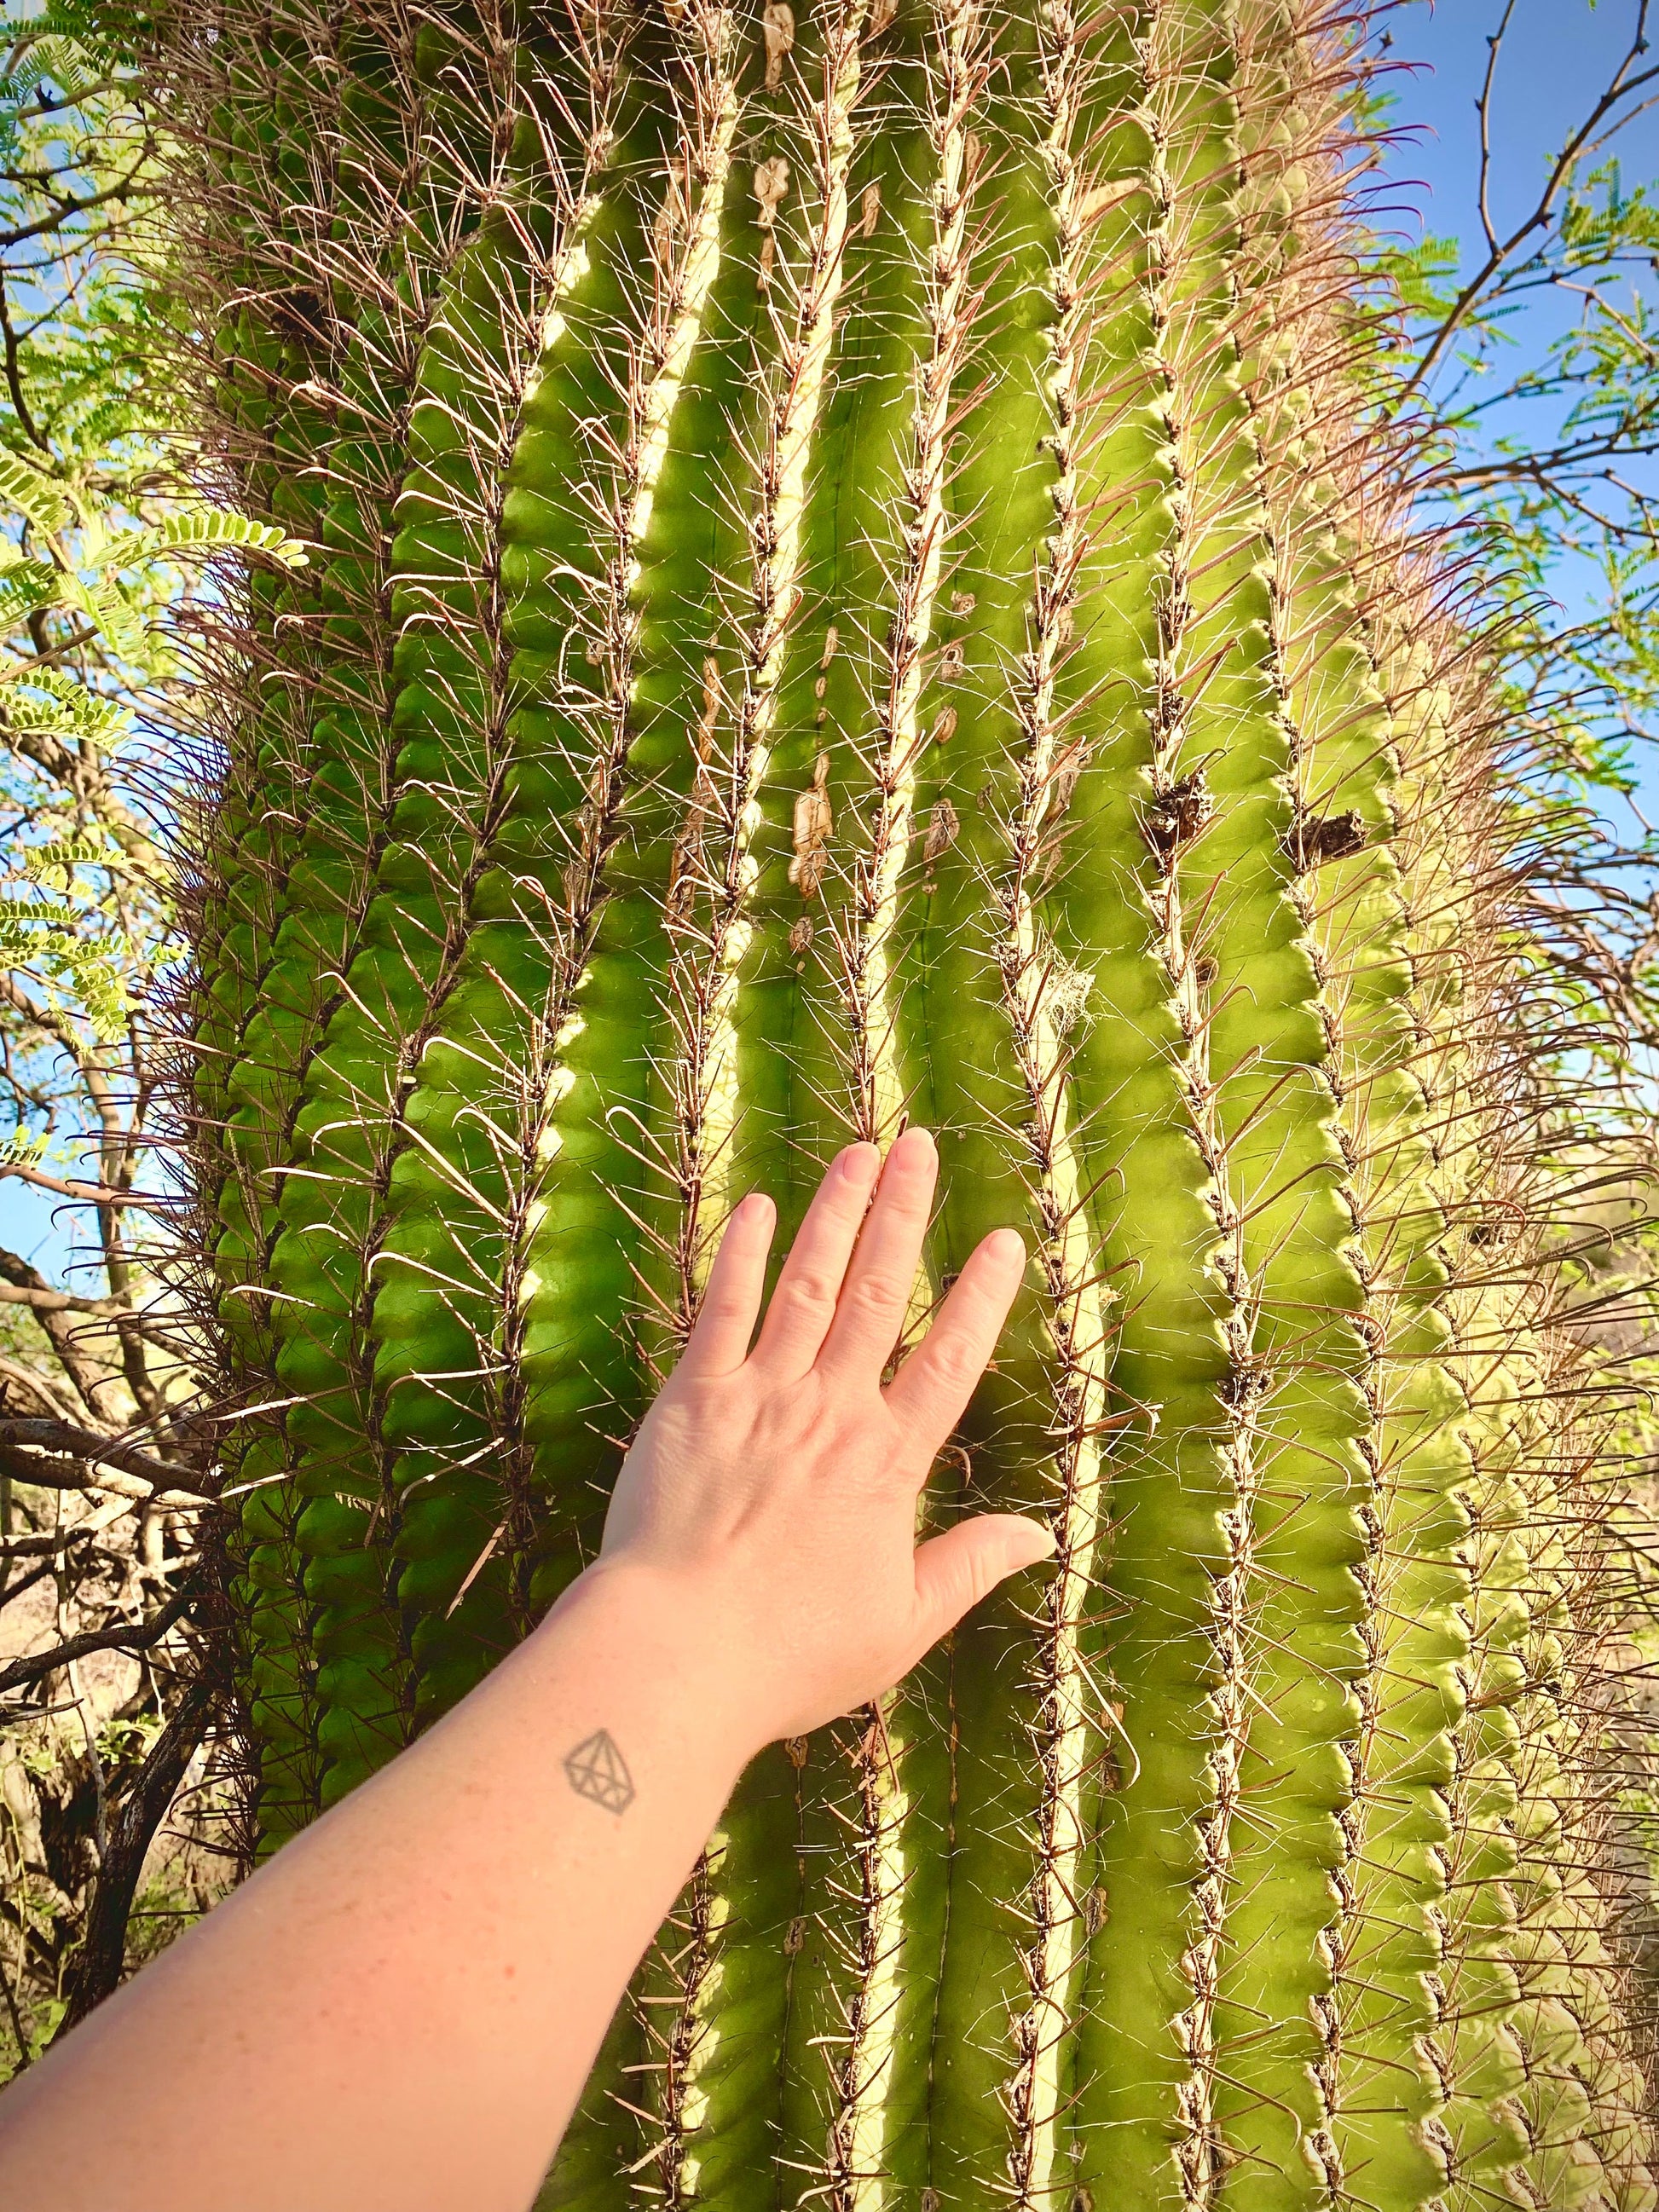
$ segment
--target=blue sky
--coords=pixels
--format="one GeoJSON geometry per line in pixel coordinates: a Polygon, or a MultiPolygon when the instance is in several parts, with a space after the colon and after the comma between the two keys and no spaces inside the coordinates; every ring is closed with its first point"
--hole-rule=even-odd
{"type": "MultiPolygon", "coordinates": [[[[1477,100],[1488,65],[1488,38],[1506,13],[1504,0],[1408,0],[1389,17],[1393,124],[1402,137],[1387,156],[1389,188],[1379,219],[1410,244],[1426,235],[1460,242],[1465,274],[1479,265],[1486,250],[1479,210],[1480,155],[1477,100]]],[[[1509,236],[1535,208],[1551,160],[1587,118],[1629,51],[1640,12],[1638,0],[1516,0],[1494,78],[1489,207],[1498,237],[1509,236]]],[[[1512,343],[1498,356],[1503,385],[1546,353],[1550,338],[1568,328],[1577,314],[1571,295],[1544,292],[1506,325],[1512,343]]],[[[1637,117],[1614,141],[1626,185],[1659,176],[1659,109],[1637,117]]],[[[1506,408],[1487,424],[1522,442],[1545,435],[1553,402],[1506,408]]],[[[1659,494],[1659,469],[1640,461],[1626,472],[1659,494]]],[[[1570,569],[1559,577],[1561,597],[1571,605],[1575,581],[1570,569]]],[[[1659,763],[1647,772],[1659,797],[1659,763]]]]}
{"type": "MultiPolygon", "coordinates": [[[[1389,60],[1402,65],[1392,77],[1395,126],[1410,130],[1387,158],[1393,225],[1411,243],[1426,235],[1460,240],[1466,274],[1485,256],[1478,201],[1481,149],[1476,101],[1488,66],[1490,36],[1504,21],[1505,0],[1408,0],[1389,15],[1389,60]]],[[[1505,237],[1533,212],[1551,160],[1589,115],[1632,45],[1641,13],[1639,0],[1516,0],[1497,63],[1492,115],[1491,216],[1499,238],[1505,237]]],[[[1508,326],[1514,343],[1501,367],[1504,382],[1544,353],[1574,312],[1570,298],[1546,294],[1508,326]]],[[[1626,840],[1638,842],[1644,824],[1659,823],[1659,747],[1643,745],[1635,751],[1635,810],[1609,797],[1606,812],[1626,840]]],[[[1636,116],[1614,141],[1626,186],[1659,177],[1659,108],[1636,116]]],[[[1599,581],[1589,560],[1569,558],[1557,566],[1553,593],[1570,618],[1588,611],[1587,594],[1599,581]]],[[[1506,408],[1489,423],[1522,443],[1546,435],[1549,405],[1506,408]]],[[[1642,459],[1625,465],[1624,476],[1659,497],[1659,465],[1642,459]]],[[[1659,61],[1657,41],[1638,69],[1659,61]]]]}
{"type": "MultiPolygon", "coordinates": [[[[1631,43],[1638,0],[1519,0],[1500,60],[1494,107],[1494,216],[1499,228],[1527,212],[1526,195],[1536,196],[1545,155],[1556,149],[1593,102],[1631,43]]],[[[1503,17],[1503,0],[1413,0],[1393,17],[1391,59],[1415,65],[1394,79],[1397,122],[1424,125],[1416,143],[1397,149],[1390,166],[1403,185],[1408,183],[1432,233],[1458,234],[1469,245],[1478,235],[1479,142],[1474,105],[1487,62],[1487,39],[1503,17]]],[[[1659,148],[1659,125],[1651,115],[1635,126],[1630,143],[1640,169],[1650,173],[1659,148]]]]}
{"type": "MultiPolygon", "coordinates": [[[[1396,126],[1416,126],[1411,141],[1395,148],[1388,165],[1400,204],[1394,220],[1407,236],[1456,234],[1469,249],[1478,240],[1479,147],[1474,104],[1487,59],[1487,38],[1501,18],[1504,0],[1411,0],[1393,15],[1391,58],[1413,66],[1394,77],[1396,126]]],[[[1638,0],[1518,0],[1498,78],[1492,213],[1499,227],[1526,211],[1528,193],[1535,196],[1546,160],[1595,99],[1630,41],[1638,0]]],[[[70,1255],[64,1234],[70,1215],[57,1203],[10,1178],[0,1180],[0,1241],[52,1272],[60,1271],[70,1255]]],[[[1659,111],[1638,122],[1627,143],[1632,174],[1659,172],[1659,111]]]]}

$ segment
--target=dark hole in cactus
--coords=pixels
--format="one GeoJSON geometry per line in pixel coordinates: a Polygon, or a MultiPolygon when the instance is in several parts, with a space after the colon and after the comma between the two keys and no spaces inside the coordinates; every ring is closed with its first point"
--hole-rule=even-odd
{"type": "Polygon", "coordinates": [[[1298,873],[1310,872],[1326,863],[1351,856],[1364,849],[1367,842],[1366,828],[1357,812],[1348,811],[1330,816],[1310,816],[1299,811],[1285,839],[1285,848],[1298,873]]]}
{"type": "Polygon", "coordinates": [[[331,320],[319,293],[310,287],[300,286],[268,293],[259,303],[275,327],[288,335],[321,343],[326,336],[331,320]]]}

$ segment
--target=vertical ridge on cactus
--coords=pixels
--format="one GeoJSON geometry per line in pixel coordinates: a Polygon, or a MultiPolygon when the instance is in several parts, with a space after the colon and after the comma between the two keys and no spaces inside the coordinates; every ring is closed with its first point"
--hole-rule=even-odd
{"type": "Polygon", "coordinates": [[[216,1],[173,27],[192,252],[221,315],[210,410],[241,504],[309,541],[308,570],[249,582],[219,805],[203,819],[197,1091],[242,1520],[234,1568],[261,1847],[272,1849],[466,1692],[591,1559],[628,1432],[684,1336],[728,1206],[758,1185],[791,1231],[829,1153],[922,1118],[939,1133],[942,1190],[913,1328],[986,1229],[1015,1222],[1034,1256],[1008,1335],[923,1504],[928,1522],[1003,1504],[1048,1516],[1057,1563],[989,1601],[879,1707],[756,1761],[622,2010],[542,2197],[544,2212],[677,2206],[1431,2212],[1659,2205],[1639,2039],[1597,1881],[1594,1417],[1542,1266],[1538,1086],[1516,1024],[1506,820],[1493,777],[1492,679],[1410,518],[1410,467],[1370,407],[1349,124],[1364,18],[1326,0],[1052,0],[1024,14],[978,0],[216,1]]]}

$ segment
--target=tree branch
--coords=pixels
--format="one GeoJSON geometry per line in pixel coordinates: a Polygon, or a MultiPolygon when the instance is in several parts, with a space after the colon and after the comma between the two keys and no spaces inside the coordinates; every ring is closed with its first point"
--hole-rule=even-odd
{"type": "Polygon", "coordinates": [[[1492,95],[1502,46],[1513,18],[1517,0],[1508,0],[1497,32],[1488,39],[1488,60],[1481,90],[1476,103],[1480,128],[1480,157],[1478,200],[1480,222],[1490,251],[1497,251],[1498,242],[1491,213],[1490,195],[1492,165],[1491,120],[1492,95]]]}
{"type": "Polygon", "coordinates": [[[24,1305],[44,1316],[73,1313],[106,1319],[125,1310],[117,1302],[108,1298],[91,1298],[50,1286],[22,1285],[0,1283],[0,1304],[24,1305]]]}
{"type": "Polygon", "coordinates": [[[0,1181],[11,1176],[76,1201],[91,1205],[140,1208],[153,1212],[164,1212],[176,1207],[179,1200],[166,1194],[151,1195],[99,1185],[62,1179],[21,1163],[0,1163],[0,1181]]]}
{"type": "Polygon", "coordinates": [[[20,1659],[0,1671],[0,1696],[27,1686],[81,1659],[105,1650],[139,1651],[153,1648],[172,1631],[199,1595],[193,1581],[175,1592],[147,1625],[122,1625],[105,1630],[86,1632],[69,1638],[49,1651],[20,1659]]]}
{"type": "Polygon", "coordinates": [[[129,198],[137,187],[137,179],[151,156],[151,149],[146,144],[125,175],[102,191],[80,198],[65,193],[52,211],[34,222],[0,233],[0,252],[7,252],[35,238],[61,230],[70,220],[129,198]]]}
{"type": "Polygon", "coordinates": [[[103,1532],[94,1521],[70,1528],[25,1534],[0,1540],[0,1562],[8,1563],[22,1559],[53,1559],[78,1541],[103,1532]]]}
{"type": "Polygon", "coordinates": [[[42,436],[27,402],[21,380],[18,339],[11,317],[5,270],[0,267],[0,339],[3,339],[4,377],[19,422],[33,446],[50,453],[49,441],[42,436]]]}
{"type": "MultiPolygon", "coordinates": [[[[1606,92],[1551,166],[1543,191],[1530,214],[1506,239],[1500,240],[1489,229],[1490,243],[1486,258],[1455,300],[1437,329],[1423,347],[1417,365],[1403,384],[1399,397],[1403,402],[1419,390],[1490,283],[1522,244],[1553,222],[1560,194],[1602,123],[1629,96],[1649,84],[1659,83],[1659,66],[1627,78],[1627,74],[1647,49],[1646,26],[1650,0],[1643,0],[1632,46],[1606,92]]],[[[1482,220],[1486,221],[1485,196],[1487,158],[1483,133],[1482,220]]],[[[1492,77],[1490,70],[1483,100],[1489,103],[1492,77]]],[[[1503,21],[1506,27],[1514,6],[1510,0],[1503,21]]]]}
{"type": "Polygon", "coordinates": [[[142,1478],[155,1486],[184,1488],[204,1497],[215,1494],[204,1486],[199,1474],[190,1467],[156,1457],[120,1437],[103,1437],[70,1422],[36,1419],[0,1419],[0,1448],[31,1447],[67,1454],[77,1462],[118,1468],[142,1478]]]}
{"type": "Polygon", "coordinates": [[[73,2027],[118,1986],[125,1964],[127,1927],[149,1847],[173,1800],[208,1728],[216,1699],[218,1685],[205,1670],[190,1685],[124,1796],[110,1831],[81,1946],[74,1959],[68,1982],[69,2006],[59,2033],[73,2027]]]}

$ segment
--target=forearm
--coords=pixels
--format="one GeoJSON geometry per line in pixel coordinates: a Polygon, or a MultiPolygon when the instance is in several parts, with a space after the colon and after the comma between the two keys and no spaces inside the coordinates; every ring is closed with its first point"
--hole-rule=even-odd
{"type": "Polygon", "coordinates": [[[874,1198],[875,1148],[851,1146],[824,1177],[757,1337],[774,1212],[752,1195],[733,1210],[681,1360],[629,1445],[607,1516],[604,1556],[537,1632],[429,1736],[301,1838],[0,2102],[0,2172],[18,2212],[522,2212],[533,2196],[633,1966],[670,1906],[748,1755],[769,1739],[801,1735],[882,1694],[998,1580],[1052,1551],[1042,1524],[1001,1514],[968,1518],[915,1547],[916,1498],[988,1358],[1024,1264],[1018,1237],[994,1236],[970,1255],[925,1338],[883,1383],[915,1281],[935,1182],[932,1141],[914,1128],[896,1141],[874,1198]],[[603,1747],[565,1764],[602,1731],[627,1769],[625,1784],[603,1747]]]}
{"type": "Polygon", "coordinates": [[[60,2212],[522,2212],[554,2148],[632,1968],[678,1891],[749,1751],[738,1686],[726,1684],[710,1625],[636,1570],[586,1576],[547,1624],[430,1736],[302,1837],[8,2096],[0,2136],[9,2203],[60,2212]],[[604,1758],[580,1795],[564,1766],[568,1754],[603,1729],[626,1765],[631,1799],[607,1787],[604,1758]]]}

